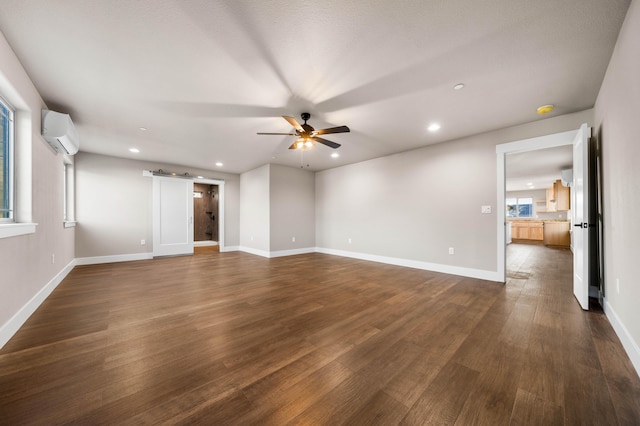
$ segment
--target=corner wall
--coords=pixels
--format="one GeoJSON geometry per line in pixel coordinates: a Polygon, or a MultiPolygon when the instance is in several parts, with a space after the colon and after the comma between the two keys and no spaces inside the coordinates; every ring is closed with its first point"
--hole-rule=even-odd
{"type": "Polygon", "coordinates": [[[305,170],[274,164],[269,164],[241,174],[241,250],[266,257],[275,257],[315,251],[315,235],[314,231],[315,217],[315,178],[313,173],[305,170]]]}
{"type": "Polygon", "coordinates": [[[240,215],[240,244],[241,250],[264,256],[268,256],[270,246],[269,193],[270,189],[269,182],[270,165],[265,165],[240,175],[240,202],[241,206],[240,215]]]}
{"type": "Polygon", "coordinates": [[[306,170],[278,165],[271,165],[270,182],[270,222],[271,232],[270,251],[277,252],[306,249],[313,249],[315,245],[315,174],[306,170]]]}
{"type": "Polygon", "coordinates": [[[638,216],[640,209],[640,173],[637,168],[640,157],[640,147],[637,124],[640,114],[640,2],[634,0],[630,6],[595,105],[595,120],[594,133],[601,148],[603,217],[604,225],[604,273],[605,311],[620,338],[636,369],[640,375],[640,281],[636,267],[640,254],[638,239],[640,235],[640,223],[638,216]]]}

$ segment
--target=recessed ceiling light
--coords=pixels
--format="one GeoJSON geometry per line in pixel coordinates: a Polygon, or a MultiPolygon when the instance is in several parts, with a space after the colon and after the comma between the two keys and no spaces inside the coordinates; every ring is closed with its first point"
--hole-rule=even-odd
{"type": "Polygon", "coordinates": [[[135,148],[130,148],[129,151],[133,153],[139,153],[140,151],[139,149],[135,148]]]}
{"type": "Polygon", "coordinates": [[[430,132],[434,132],[439,130],[441,128],[440,124],[436,123],[433,123],[429,125],[428,129],[430,132]]]}
{"type": "Polygon", "coordinates": [[[139,130],[143,131],[147,131],[148,129],[145,127],[139,127],[139,130]]]}
{"type": "Polygon", "coordinates": [[[459,83],[453,86],[454,91],[455,90],[460,90],[464,88],[466,86],[462,83],[459,83]]]}
{"type": "Polygon", "coordinates": [[[216,162],[215,165],[219,167],[222,167],[223,165],[223,163],[221,162],[216,162]]]}
{"type": "Polygon", "coordinates": [[[331,157],[334,158],[338,158],[340,156],[339,153],[335,152],[331,154],[331,157]]]}
{"type": "Polygon", "coordinates": [[[548,104],[550,105],[544,105],[537,108],[537,114],[542,115],[549,113],[554,110],[554,105],[548,104]]]}
{"type": "Polygon", "coordinates": [[[527,184],[528,186],[532,186],[534,184],[532,182],[528,182],[527,184]]]}
{"type": "Polygon", "coordinates": [[[197,176],[197,178],[201,179],[204,177],[202,176],[197,176]]]}

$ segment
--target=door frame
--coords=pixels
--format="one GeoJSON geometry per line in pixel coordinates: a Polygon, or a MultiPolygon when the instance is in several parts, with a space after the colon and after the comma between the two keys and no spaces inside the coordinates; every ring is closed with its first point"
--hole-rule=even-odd
{"type": "Polygon", "coordinates": [[[226,251],[225,248],[224,239],[225,207],[224,209],[225,203],[224,188],[225,180],[203,178],[199,178],[193,177],[194,183],[198,183],[218,186],[218,193],[219,197],[218,204],[218,235],[219,239],[218,243],[220,252],[226,251]]]}
{"type": "Polygon", "coordinates": [[[497,281],[506,283],[506,242],[505,238],[506,218],[504,209],[506,192],[506,154],[525,152],[568,145],[572,145],[578,130],[579,129],[569,131],[496,145],[497,181],[497,238],[497,281]]]}

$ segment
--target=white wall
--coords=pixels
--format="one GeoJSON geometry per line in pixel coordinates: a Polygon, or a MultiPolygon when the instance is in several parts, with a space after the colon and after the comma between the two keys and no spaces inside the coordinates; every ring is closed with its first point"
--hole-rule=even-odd
{"type": "Polygon", "coordinates": [[[357,257],[386,260],[396,263],[461,274],[495,279],[497,265],[496,228],[496,145],[519,140],[577,129],[581,123],[592,122],[592,109],[499,130],[317,173],[316,178],[316,245],[324,251],[357,257]],[[492,214],[481,214],[481,205],[492,205],[492,214]],[[455,249],[455,255],[447,254],[450,247],[455,249]],[[410,262],[394,262],[399,259],[410,262]]]}
{"type": "Polygon", "coordinates": [[[74,228],[63,228],[63,164],[61,156],[57,156],[40,135],[41,111],[45,104],[3,36],[0,33],[0,94],[17,109],[16,136],[17,140],[17,174],[19,179],[17,186],[20,218],[26,218],[38,224],[36,233],[0,239],[0,348],[4,344],[55,286],[69,268],[74,256],[74,228]],[[55,263],[51,263],[53,254],[55,263]]]}
{"type": "Polygon", "coordinates": [[[197,169],[176,165],[161,164],[81,152],[76,155],[75,169],[76,177],[76,216],[78,223],[76,233],[76,258],[85,258],[153,253],[152,206],[152,178],[143,176],[142,170],[162,170],[180,173],[188,172],[193,176],[201,175],[207,178],[217,178],[225,181],[225,216],[224,220],[225,246],[237,246],[239,242],[239,176],[210,170],[197,169]],[[146,246],[139,244],[142,239],[146,240],[146,246]]]}
{"type": "Polygon", "coordinates": [[[602,149],[604,224],[605,291],[606,303],[605,310],[635,365],[636,370],[640,373],[640,281],[636,265],[640,256],[640,222],[638,218],[640,210],[640,173],[637,168],[640,157],[639,132],[637,126],[640,115],[640,2],[634,0],[630,6],[595,106],[595,131],[602,149]]]}
{"type": "Polygon", "coordinates": [[[269,181],[270,165],[265,165],[251,171],[244,173],[240,176],[240,245],[242,249],[262,255],[267,255],[270,248],[270,232],[269,181]]]}
{"type": "Polygon", "coordinates": [[[314,173],[298,168],[294,168],[278,165],[270,165],[270,248],[272,252],[277,251],[307,249],[313,249],[315,245],[315,177],[314,173]],[[295,242],[291,240],[295,236],[295,242]]]}

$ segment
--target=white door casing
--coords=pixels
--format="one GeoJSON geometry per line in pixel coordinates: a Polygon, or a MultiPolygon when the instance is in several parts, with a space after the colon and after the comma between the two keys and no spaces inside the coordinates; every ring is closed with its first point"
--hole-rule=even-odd
{"type": "Polygon", "coordinates": [[[193,180],[189,179],[160,176],[153,176],[153,257],[193,254],[194,231],[193,226],[193,180]]]}
{"type": "Polygon", "coordinates": [[[497,177],[497,207],[496,211],[497,225],[497,260],[496,281],[502,282],[506,282],[506,244],[505,240],[506,228],[505,202],[506,168],[506,155],[514,153],[518,153],[562,146],[571,145],[578,131],[574,130],[559,133],[496,145],[497,177]]]}

